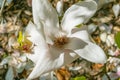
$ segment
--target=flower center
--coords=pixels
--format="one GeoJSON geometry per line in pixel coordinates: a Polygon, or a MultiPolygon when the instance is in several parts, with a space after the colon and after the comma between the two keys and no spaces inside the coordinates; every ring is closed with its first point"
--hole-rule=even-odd
{"type": "Polygon", "coordinates": [[[59,47],[57,48],[62,48],[64,45],[68,43],[69,39],[69,38],[65,36],[63,36],[55,38],[54,42],[54,46],[59,47]]]}

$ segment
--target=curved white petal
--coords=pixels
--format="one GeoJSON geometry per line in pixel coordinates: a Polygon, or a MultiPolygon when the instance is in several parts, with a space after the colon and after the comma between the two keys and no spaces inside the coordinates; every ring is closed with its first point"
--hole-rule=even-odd
{"type": "Polygon", "coordinates": [[[32,47],[34,47],[33,50],[34,51],[33,54],[27,54],[27,57],[32,60],[32,61],[36,63],[39,58],[39,57],[41,54],[41,52],[44,52],[46,48],[46,44],[44,38],[42,34],[39,30],[37,30],[36,26],[31,22],[29,22],[28,26],[26,28],[26,34],[28,35],[27,39],[28,39],[32,42],[34,46],[32,47]],[[38,52],[39,52],[39,53],[38,54],[38,52]],[[36,55],[36,53],[37,53],[37,54],[36,55]]]}
{"type": "Polygon", "coordinates": [[[72,29],[76,26],[80,24],[88,22],[89,19],[93,16],[97,9],[97,5],[96,2],[91,0],[92,1],[82,1],[78,3],[73,5],[66,11],[61,23],[63,30],[65,30],[69,32],[71,32],[72,29]]]}
{"type": "Polygon", "coordinates": [[[45,43],[44,36],[43,38],[43,33],[38,30],[36,26],[36,25],[31,22],[29,22],[26,28],[25,34],[26,32],[27,38],[31,41],[33,41],[31,42],[37,45],[38,44],[45,43]]]}
{"type": "Polygon", "coordinates": [[[67,53],[62,53],[64,52],[55,48],[51,47],[48,52],[44,53],[40,53],[42,54],[39,58],[39,60],[36,64],[33,70],[29,76],[28,79],[29,80],[36,78],[42,75],[43,74],[56,69],[59,68],[64,65],[69,63],[73,61],[80,56],[76,55],[78,54],[73,53],[69,53],[69,51],[64,51],[67,53]]]}
{"type": "Polygon", "coordinates": [[[88,32],[85,30],[80,30],[82,31],[78,31],[70,35],[72,36],[69,37],[76,37],[86,41],[90,41],[88,32]]]}
{"type": "Polygon", "coordinates": [[[42,22],[44,24],[44,28],[47,28],[45,30],[47,29],[48,31],[44,31],[50,33],[53,31],[51,30],[57,27],[59,27],[59,25],[57,24],[59,24],[57,12],[56,11],[52,6],[48,0],[32,0],[32,4],[33,16],[34,22],[37,26],[38,27],[39,27],[39,23],[42,22]]]}
{"type": "Polygon", "coordinates": [[[106,61],[106,56],[103,50],[98,46],[97,45],[87,41],[83,41],[80,39],[73,37],[75,38],[70,38],[69,44],[67,46],[66,44],[66,49],[68,49],[72,50],[77,54],[81,56],[83,58],[89,61],[96,63],[105,63],[106,61]]]}
{"type": "Polygon", "coordinates": [[[98,46],[97,45],[90,42],[88,42],[88,45],[82,50],[75,50],[75,52],[83,58],[89,61],[96,63],[105,63],[107,59],[107,58],[103,50],[98,46]]]}

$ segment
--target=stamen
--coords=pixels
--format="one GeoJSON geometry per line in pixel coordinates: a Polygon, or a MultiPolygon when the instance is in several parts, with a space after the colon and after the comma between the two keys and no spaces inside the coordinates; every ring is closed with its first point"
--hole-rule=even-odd
{"type": "Polygon", "coordinates": [[[70,39],[65,36],[63,36],[61,37],[55,38],[54,42],[54,46],[59,47],[57,48],[62,48],[64,45],[68,43],[69,40],[70,39]]]}
{"type": "Polygon", "coordinates": [[[25,38],[25,39],[20,46],[19,50],[20,48],[20,51],[28,53],[31,53],[33,48],[34,48],[33,43],[29,40],[25,38]]]}

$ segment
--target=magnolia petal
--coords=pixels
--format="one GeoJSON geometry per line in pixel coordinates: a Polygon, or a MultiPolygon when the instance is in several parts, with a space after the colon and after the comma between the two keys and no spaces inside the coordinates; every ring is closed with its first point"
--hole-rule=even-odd
{"type": "Polygon", "coordinates": [[[78,31],[70,35],[72,36],[69,37],[76,37],[86,41],[90,41],[88,32],[85,30],[80,30],[82,31],[78,31]]]}
{"type": "Polygon", "coordinates": [[[52,32],[54,28],[59,27],[59,25],[57,24],[59,24],[57,12],[56,11],[52,6],[48,0],[32,0],[32,4],[33,16],[34,22],[37,26],[38,28],[39,26],[40,21],[44,24],[44,28],[47,28],[44,30],[49,30],[44,32],[48,32],[48,34],[52,32]]]}
{"type": "Polygon", "coordinates": [[[78,3],[73,5],[66,11],[61,23],[63,30],[65,30],[69,32],[71,32],[72,29],[76,26],[83,23],[87,23],[89,19],[93,16],[97,9],[97,5],[96,2],[91,0],[92,1],[82,1],[78,3]]]}
{"type": "Polygon", "coordinates": [[[96,63],[105,63],[106,61],[106,56],[103,50],[98,46],[97,45],[87,41],[82,41],[81,39],[75,38],[70,38],[70,39],[69,43],[70,42],[67,46],[66,44],[66,49],[68,49],[72,50],[77,54],[83,58],[89,61],[96,63]]]}
{"type": "Polygon", "coordinates": [[[39,30],[37,30],[36,26],[31,22],[29,22],[28,26],[26,28],[26,34],[28,35],[27,39],[29,39],[33,44],[33,48],[34,46],[33,50],[33,54],[27,54],[27,57],[32,60],[32,61],[36,63],[38,61],[39,57],[41,54],[42,51],[43,53],[46,49],[47,48],[44,38],[39,30]]]}
{"type": "Polygon", "coordinates": [[[69,51],[65,50],[65,53],[62,52],[64,51],[59,50],[54,47],[51,47],[49,51],[50,52],[42,53],[42,54],[39,58],[39,60],[36,64],[33,70],[29,76],[28,79],[29,80],[36,78],[42,75],[43,74],[53,70],[59,68],[64,65],[70,63],[76,59],[77,57],[78,59],[78,55],[74,53],[70,53],[69,55],[69,51]]]}
{"type": "Polygon", "coordinates": [[[113,11],[116,18],[118,17],[120,10],[120,5],[118,4],[114,4],[112,8],[113,11]]]}
{"type": "Polygon", "coordinates": [[[29,22],[26,28],[25,34],[26,32],[27,37],[32,43],[37,45],[38,44],[42,44],[43,43],[44,45],[45,41],[43,35],[43,33],[38,30],[36,26],[37,25],[35,25],[31,22],[29,22]]]}
{"type": "Polygon", "coordinates": [[[98,46],[97,45],[90,42],[88,42],[88,45],[82,50],[76,50],[75,52],[83,58],[89,61],[96,63],[105,63],[107,59],[107,58],[103,50],[98,46]]]}

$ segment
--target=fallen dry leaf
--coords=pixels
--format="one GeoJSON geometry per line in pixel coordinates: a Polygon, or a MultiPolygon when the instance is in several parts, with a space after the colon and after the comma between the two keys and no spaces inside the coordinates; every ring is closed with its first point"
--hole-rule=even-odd
{"type": "Polygon", "coordinates": [[[103,64],[93,64],[92,67],[95,71],[99,71],[103,66],[103,64]]]}
{"type": "Polygon", "coordinates": [[[57,79],[60,80],[70,80],[70,76],[71,76],[70,72],[64,67],[61,68],[55,71],[57,79]]]}

